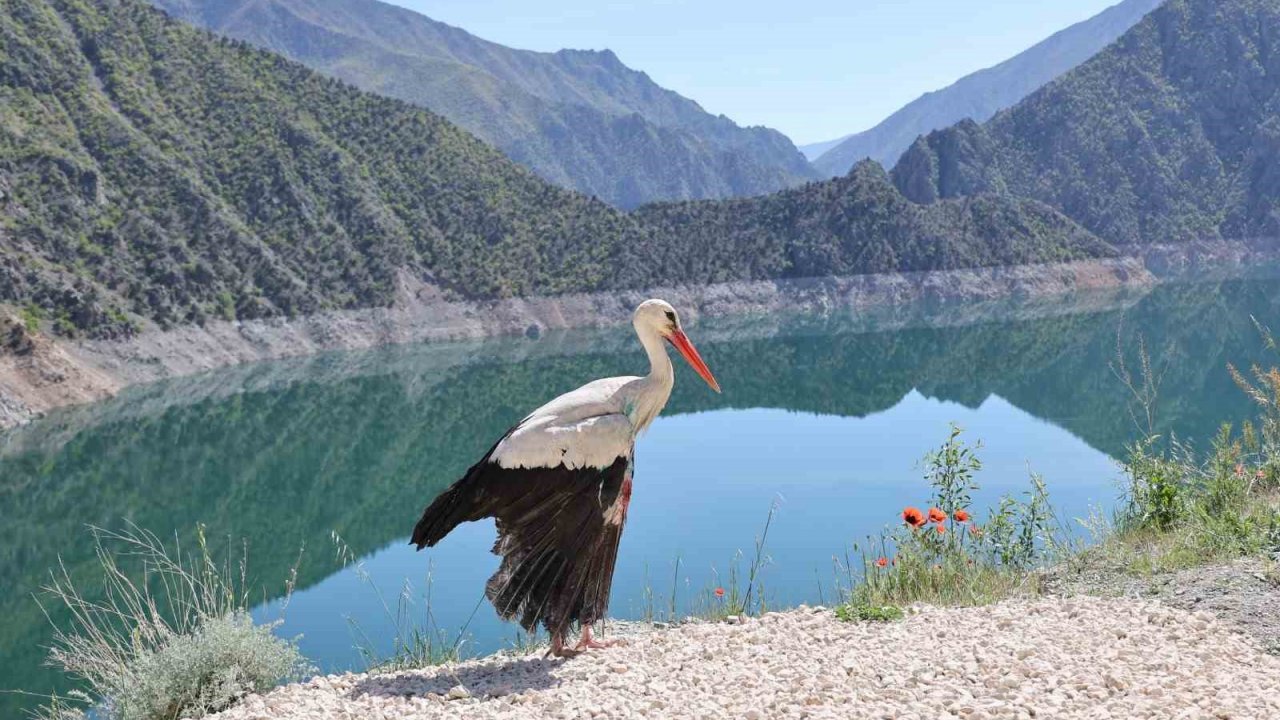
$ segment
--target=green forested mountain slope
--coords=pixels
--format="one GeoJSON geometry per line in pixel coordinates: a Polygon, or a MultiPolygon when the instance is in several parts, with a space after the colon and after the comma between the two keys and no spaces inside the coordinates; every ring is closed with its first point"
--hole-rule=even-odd
{"type": "Polygon", "coordinates": [[[1101,54],[982,126],[968,121],[918,140],[892,171],[896,185],[918,202],[995,191],[1036,198],[1056,207],[1109,242],[1121,244],[1280,236],[1280,0],[1170,0],[1101,54]]]}
{"type": "Polygon", "coordinates": [[[626,215],[597,200],[549,185],[438,116],[401,102],[365,93],[272,54],[195,30],[136,0],[0,0],[0,300],[44,315],[60,332],[110,336],[152,321],[164,326],[220,317],[239,319],[391,304],[402,272],[468,298],[822,274],[1030,262],[1108,253],[1110,248],[1052,211],[1034,202],[988,197],[917,206],[905,201],[878,167],[869,166],[846,178],[759,199],[662,205],[626,215]]]}
{"type": "Polygon", "coordinates": [[[576,51],[545,53],[517,50],[477,38],[464,31],[376,0],[152,0],[153,4],[182,19],[281,54],[364,89],[420,105],[447,117],[552,182],[588,193],[626,209],[653,200],[695,199],[762,194],[818,177],[785,135],[765,128],[741,128],[727,118],[708,114],[696,103],[654,83],[646,74],[626,68],[612,52],[576,51]]]}
{"type": "Polygon", "coordinates": [[[391,302],[396,270],[405,266],[466,293],[482,295],[519,293],[598,284],[618,243],[639,237],[635,224],[600,201],[549,186],[436,115],[349,88],[281,58],[191,29],[136,1],[3,0],[0,16],[0,174],[6,227],[0,288],[41,305],[70,308],[72,322],[84,328],[104,322],[90,300],[172,324],[218,314],[242,318],[391,302]],[[82,302],[59,297],[67,284],[84,297],[82,302]],[[558,272],[565,263],[580,268],[571,279],[558,272]]]}
{"type": "Polygon", "coordinates": [[[871,129],[848,136],[814,160],[814,165],[826,176],[845,174],[859,160],[869,157],[890,168],[918,136],[967,119],[983,122],[1096,54],[1132,27],[1164,0],[1124,0],[1089,19],[1062,30],[1025,51],[997,65],[966,76],[946,88],[926,94],[905,106],[871,129]]]}
{"type": "Polygon", "coordinates": [[[992,195],[921,205],[910,202],[894,186],[880,164],[867,160],[854,168],[847,176],[757,198],[647,205],[634,213],[636,218],[659,238],[676,238],[678,242],[652,244],[657,253],[649,264],[672,267],[700,281],[725,281],[734,279],[923,270],[1052,261],[1113,254],[1112,249],[1068,219],[1036,201],[992,195]]]}

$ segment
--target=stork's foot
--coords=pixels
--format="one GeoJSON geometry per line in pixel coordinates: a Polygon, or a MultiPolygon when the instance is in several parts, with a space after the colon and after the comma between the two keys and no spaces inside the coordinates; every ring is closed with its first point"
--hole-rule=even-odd
{"type": "Polygon", "coordinates": [[[563,634],[552,635],[550,648],[544,657],[549,657],[553,656],[568,659],[582,654],[582,650],[577,648],[570,648],[566,645],[563,634]]]}
{"type": "Polygon", "coordinates": [[[607,649],[624,643],[620,640],[616,640],[602,641],[593,639],[588,641],[581,641],[575,646],[574,650],[579,651],[583,651],[589,649],[607,649]]]}
{"type": "Polygon", "coordinates": [[[603,649],[626,644],[622,639],[616,639],[605,641],[598,640],[594,638],[591,624],[586,624],[583,628],[581,639],[574,649],[578,651],[583,651],[589,649],[603,649]]]}

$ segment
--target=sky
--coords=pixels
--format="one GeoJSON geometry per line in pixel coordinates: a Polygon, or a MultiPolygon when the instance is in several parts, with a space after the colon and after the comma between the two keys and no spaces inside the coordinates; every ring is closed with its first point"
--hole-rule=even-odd
{"type": "Polygon", "coordinates": [[[743,125],[765,125],[782,131],[798,144],[828,140],[868,128],[927,91],[939,89],[972,72],[999,63],[1073,23],[1087,19],[1120,0],[646,0],[388,0],[493,41],[514,47],[548,52],[563,48],[613,50],[627,66],[647,72],[657,83],[693,99],[711,113],[724,114],[743,125]]]}

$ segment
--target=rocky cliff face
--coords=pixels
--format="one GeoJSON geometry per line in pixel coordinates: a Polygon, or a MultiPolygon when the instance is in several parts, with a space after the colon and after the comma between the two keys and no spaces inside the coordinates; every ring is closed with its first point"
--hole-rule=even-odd
{"type": "Polygon", "coordinates": [[[104,399],[118,391],[123,384],[111,375],[89,365],[69,354],[66,348],[45,335],[28,329],[23,319],[13,312],[0,308],[0,428],[9,427],[27,422],[34,417],[55,407],[104,399]]]}

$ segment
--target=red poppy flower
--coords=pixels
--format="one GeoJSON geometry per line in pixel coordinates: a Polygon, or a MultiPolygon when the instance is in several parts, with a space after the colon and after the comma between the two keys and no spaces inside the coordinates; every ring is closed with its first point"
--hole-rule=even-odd
{"type": "Polygon", "coordinates": [[[929,510],[928,515],[928,520],[937,523],[945,522],[947,519],[947,514],[939,508],[934,507],[929,510]]]}
{"type": "Polygon", "coordinates": [[[914,528],[922,527],[926,522],[924,514],[918,508],[912,507],[907,507],[902,514],[904,523],[914,528]]]}
{"type": "Polygon", "coordinates": [[[969,521],[971,516],[967,511],[963,509],[959,509],[954,512],[954,517],[957,522],[965,523],[969,521]]]}
{"type": "Polygon", "coordinates": [[[946,533],[946,528],[944,524],[938,523],[935,527],[937,533],[941,535],[946,533]]]}
{"type": "Polygon", "coordinates": [[[714,593],[717,598],[722,598],[725,594],[725,590],[721,587],[717,587],[714,591],[714,593]]]}
{"type": "Polygon", "coordinates": [[[883,568],[888,565],[888,559],[884,557],[880,557],[875,563],[877,567],[883,568]]]}

